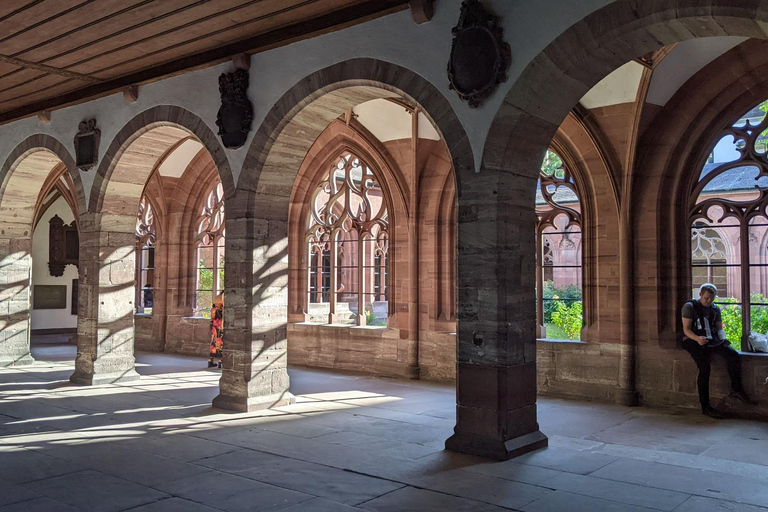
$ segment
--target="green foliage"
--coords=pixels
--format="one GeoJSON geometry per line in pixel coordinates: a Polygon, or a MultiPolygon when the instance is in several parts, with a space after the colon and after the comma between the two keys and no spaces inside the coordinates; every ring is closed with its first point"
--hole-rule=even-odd
{"type": "Polygon", "coordinates": [[[729,298],[720,301],[723,326],[727,338],[738,351],[741,345],[742,331],[742,309],[735,298],[729,298]]]}
{"type": "Polygon", "coordinates": [[[556,288],[552,281],[544,281],[543,299],[555,299],[553,300],[543,300],[544,318],[544,323],[552,323],[552,314],[556,309],[558,303],[558,299],[568,303],[582,300],[582,289],[577,285],[570,285],[564,288],[556,288]]]}
{"type": "MultiPolygon", "coordinates": [[[[723,324],[723,328],[729,341],[736,350],[741,350],[742,330],[742,307],[738,303],[737,299],[731,297],[718,301],[721,305],[723,324]]],[[[752,293],[750,296],[750,310],[751,330],[761,334],[768,334],[768,298],[759,293],[752,293]]]]}
{"type": "Polygon", "coordinates": [[[550,176],[555,175],[560,178],[564,177],[563,176],[563,170],[562,172],[563,163],[560,157],[555,153],[547,149],[547,152],[542,163],[541,168],[541,173],[546,176],[550,176]]]}
{"type": "Polygon", "coordinates": [[[571,303],[570,305],[566,305],[564,301],[557,301],[555,310],[552,314],[552,322],[559,327],[565,332],[567,338],[572,340],[580,338],[580,333],[583,323],[583,311],[581,301],[571,303]]]}
{"type": "Polygon", "coordinates": [[[366,309],[365,311],[366,325],[373,325],[374,320],[374,316],[373,311],[369,310],[366,309]]]}
{"type": "MultiPolygon", "coordinates": [[[[199,290],[213,290],[213,269],[207,268],[199,268],[199,272],[198,287],[199,290]]],[[[204,264],[201,259],[200,266],[204,264]]]]}

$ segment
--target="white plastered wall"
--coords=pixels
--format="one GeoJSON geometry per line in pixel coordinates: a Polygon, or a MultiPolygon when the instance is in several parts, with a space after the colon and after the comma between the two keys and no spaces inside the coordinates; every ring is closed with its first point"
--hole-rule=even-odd
{"type": "Polygon", "coordinates": [[[74,219],[71,209],[65,200],[60,197],[47,210],[39,222],[33,235],[33,260],[32,275],[33,295],[35,285],[67,285],[67,304],[65,309],[31,310],[31,320],[32,330],[49,329],[72,329],[77,327],[77,315],[71,315],[71,309],[72,279],[78,279],[78,269],[73,265],[66,265],[63,277],[54,277],[50,275],[48,267],[49,253],[49,220],[57,214],[66,224],[70,224],[74,219]]]}

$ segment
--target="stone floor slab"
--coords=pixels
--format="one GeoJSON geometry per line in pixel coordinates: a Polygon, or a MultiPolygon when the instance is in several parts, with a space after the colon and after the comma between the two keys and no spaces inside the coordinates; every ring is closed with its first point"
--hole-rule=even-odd
{"type": "Polygon", "coordinates": [[[81,510],[99,512],[117,512],[165,498],[166,494],[144,486],[95,471],[88,470],[72,474],[40,480],[24,485],[28,488],[81,510]]]}
{"type": "Polygon", "coordinates": [[[358,512],[363,509],[346,505],[333,501],[321,498],[314,498],[314,499],[283,509],[284,512],[358,512]]]}
{"type": "Polygon", "coordinates": [[[40,497],[40,494],[32,491],[26,488],[3,479],[0,479],[0,506],[2,506],[34,499],[35,498],[40,497]]]}
{"type": "Polygon", "coordinates": [[[591,476],[641,485],[730,501],[761,506],[768,506],[768,486],[764,481],[709,471],[699,470],[643,461],[621,459],[595,472],[591,476]]]}
{"type": "Polygon", "coordinates": [[[693,496],[674,511],[676,512],[768,512],[768,508],[755,506],[715,499],[697,496],[693,496]]]}
{"type": "Polygon", "coordinates": [[[630,484],[570,473],[563,473],[541,483],[546,487],[581,495],[632,505],[650,508],[655,510],[672,511],[688,499],[691,495],[682,493],[630,484]]]}
{"type": "Polygon", "coordinates": [[[520,509],[524,512],[625,512],[651,512],[653,509],[609,501],[591,497],[574,494],[562,491],[557,491],[547,495],[540,499],[528,504],[520,509]]]}
{"type": "Polygon", "coordinates": [[[34,481],[81,471],[85,468],[76,462],[62,460],[27,449],[22,449],[11,452],[3,452],[0,467],[0,478],[17,484],[21,484],[34,481]]]}
{"type": "Polygon", "coordinates": [[[222,509],[214,508],[198,503],[176,497],[172,497],[130,509],[130,512],[215,512],[222,509]]]}
{"type": "Polygon", "coordinates": [[[204,504],[211,507],[234,512],[273,510],[285,508],[310,500],[313,496],[278,487],[226,473],[210,471],[206,473],[173,481],[157,486],[167,493],[191,501],[204,504]]]}
{"type": "Polygon", "coordinates": [[[604,455],[577,451],[560,448],[544,448],[513,459],[514,463],[525,464],[579,474],[588,474],[609,464],[618,459],[604,455]]]}
{"type": "Polygon", "coordinates": [[[364,502],[402,487],[402,484],[358,474],[330,467],[299,460],[275,456],[271,456],[248,450],[244,450],[237,453],[229,454],[204,460],[200,463],[218,470],[236,474],[258,481],[316,496],[325,498],[348,505],[354,505],[364,502]]]}
{"type": "Polygon", "coordinates": [[[466,499],[425,490],[421,490],[410,487],[406,487],[360,505],[359,508],[374,512],[444,512],[448,511],[457,512],[495,512],[505,510],[499,507],[466,499]]]}
{"type": "Polygon", "coordinates": [[[59,501],[44,497],[40,497],[31,500],[20,502],[5,506],[0,507],[0,512],[78,512],[79,509],[77,509],[59,501]]]}

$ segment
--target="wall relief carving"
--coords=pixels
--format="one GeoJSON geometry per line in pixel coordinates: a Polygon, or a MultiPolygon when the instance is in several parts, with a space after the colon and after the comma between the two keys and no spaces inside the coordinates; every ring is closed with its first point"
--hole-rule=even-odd
{"type": "Polygon", "coordinates": [[[64,273],[65,265],[71,264],[77,267],[79,264],[79,238],[77,226],[75,220],[68,226],[57,214],[49,220],[49,259],[48,263],[50,275],[54,277],[61,277],[64,273]]]}
{"type": "Polygon", "coordinates": [[[218,112],[216,123],[219,128],[218,133],[224,146],[229,149],[236,149],[241,147],[245,144],[253,119],[253,110],[252,105],[246,94],[249,84],[249,78],[248,71],[243,69],[237,69],[231,73],[222,73],[219,77],[219,89],[221,97],[221,106],[218,112]]]}
{"type": "Polygon", "coordinates": [[[468,103],[470,107],[475,108],[481,105],[507,77],[506,72],[511,62],[511,50],[508,44],[503,41],[503,29],[499,26],[497,17],[487,12],[479,0],[463,0],[458,25],[452,29],[453,39],[451,52],[447,70],[451,89],[456,91],[460,98],[468,103]]]}

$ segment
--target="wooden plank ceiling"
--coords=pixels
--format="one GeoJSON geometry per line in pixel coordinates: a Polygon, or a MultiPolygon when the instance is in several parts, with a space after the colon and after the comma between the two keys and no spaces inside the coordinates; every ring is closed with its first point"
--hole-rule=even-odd
{"type": "Polygon", "coordinates": [[[239,53],[254,53],[303,38],[341,28],[407,7],[408,0],[1,0],[0,5],[0,124],[108,94],[129,86],[150,82],[171,75],[221,62],[239,53]]]}

